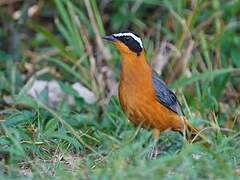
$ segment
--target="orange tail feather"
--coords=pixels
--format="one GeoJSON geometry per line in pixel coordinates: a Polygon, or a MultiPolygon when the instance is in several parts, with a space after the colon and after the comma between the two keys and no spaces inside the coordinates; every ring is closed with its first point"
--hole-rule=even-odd
{"type": "Polygon", "coordinates": [[[211,144],[208,138],[201,133],[199,129],[196,128],[191,124],[189,122],[185,117],[183,117],[184,123],[186,127],[186,136],[188,141],[191,142],[196,142],[201,141],[205,142],[203,144],[208,147],[211,144]]]}

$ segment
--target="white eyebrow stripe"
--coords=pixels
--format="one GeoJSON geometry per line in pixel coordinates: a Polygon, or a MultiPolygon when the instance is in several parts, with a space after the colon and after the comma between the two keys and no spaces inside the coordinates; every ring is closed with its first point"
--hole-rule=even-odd
{"type": "Polygon", "coordinates": [[[113,34],[113,36],[117,37],[126,36],[130,36],[139,43],[140,47],[143,48],[143,44],[141,38],[140,38],[132,33],[116,33],[118,34],[113,34]]]}

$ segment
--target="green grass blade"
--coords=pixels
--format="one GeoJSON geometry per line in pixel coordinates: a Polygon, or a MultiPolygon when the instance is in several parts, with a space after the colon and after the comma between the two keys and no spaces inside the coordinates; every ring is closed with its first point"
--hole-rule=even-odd
{"type": "Polygon", "coordinates": [[[214,77],[229,73],[233,72],[234,71],[239,71],[240,69],[228,68],[227,69],[223,69],[211,71],[209,71],[199,74],[193,74],[191,78],[182,78],[174,82],[171,86],[173,88],[177,88],[186,86],[193,83],[197,81],[204,80],[206,80],[210,78],[214,78],[214,77]]]}

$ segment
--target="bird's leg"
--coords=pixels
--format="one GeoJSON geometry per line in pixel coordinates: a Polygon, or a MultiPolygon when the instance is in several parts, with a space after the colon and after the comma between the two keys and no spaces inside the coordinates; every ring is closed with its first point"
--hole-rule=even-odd
{"type": "Polygon", "coordinates": [[[160,135],[160,131],[156,129],[153,130],[153,135],[154,139],[152,144],[151,147],[150,151],[147,156],[147,159],[154,160],[152,159],[157,159],[157,157],[160,153],[159,147],[157,146],[159,139],[160,135]]]}

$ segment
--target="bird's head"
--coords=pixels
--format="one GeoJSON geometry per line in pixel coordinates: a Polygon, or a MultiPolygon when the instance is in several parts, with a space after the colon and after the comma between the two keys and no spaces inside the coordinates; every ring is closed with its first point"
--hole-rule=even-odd
{"type": "Polygon", "coordinates": [[[113,34],[103,37],[105,39],[113,42],[118,49],[121,53],[132,54],[140,55],[143,50],[143,44],[141,38],[139,38],[136,34],[129,32],[120,32],[122,33],[117,33],[113,34]]]}

